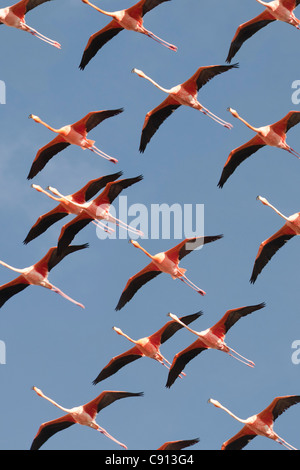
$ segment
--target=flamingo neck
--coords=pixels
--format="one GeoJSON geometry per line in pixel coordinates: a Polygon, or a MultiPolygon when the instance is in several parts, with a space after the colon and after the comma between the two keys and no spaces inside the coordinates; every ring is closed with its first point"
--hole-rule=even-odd
{"type": "Polygon", "coordinates": [[[146,255],[147,256],[153,260],[153,256],[149,253],[142,247],[139,245],[138,247],[141,251],[145,253],[146,255]]]}
{"type": "Polygon", "coordinates": [[[48,129],[55,133],[62,133],[61,130],[62,129],[56,129],[52,127],[46,123],[40,120],[39,121],[40,125],[41,124],[48,129]]]}
{"type": "Polygon", "coordinates": [[[254,127],[254,126],[251,125],[245,120],[238,115],[236,117],[247,126],[247,127],[255,132],[259,132],[259,129],[254,127]]]}
{"type": "Polygon", "coordinates": [[[228,409],[222,405],[220,404],[219,403],[218,407],[223,410],[236,420],[240,422],[241,423],[245,424],[249,421],[246,419],[242,419],[238,417],[228,409]]]}
{"type": "Polygon", "coordinates": [[[23,273],[24,271],[24,269],[20,269],[13,267],[6,263],[2,261],[0,261],[0,264],[9,269],[15,272],[19,273],[23,273]]]}
{"type": "Polygon", "coordinates": [[[46,396],[43,394],[39,395],[41,396],[51,403],[58,408],[65,412],[69,413],[71,411],[68,409],[63,407],[50,398],[46,396]]]}
{"type": "Polygon", "coordinates": [[[87,0],[86,0],[83,2],[87,4],[96,10],[97,11],[107,16],[113,17],[115,16],[114,12],[108,12],[103,10],[91,3],[87,0]]]}
{"type": "Polygon", "coordinates": [[[270,6],[268,5],[270,4],[261,0],[256,0],[257,2],[266,7],[270,6]]]}
{"type": "Polygon", "coordinates": [[[136,341],[131,338],[126,334],[121,331],[121,330],[114,327],[114,330],[120,335],[124,337],[131,342],[135,344],[137,343],[136,341]]]}
{"type": "Polygon", "coordinates": [[[144,74],[143,77],[144,78],[149,81],[156,87],[162,91],[169,94],[171,91],[171,89],[167,89],[161,86],[156,82],[152,79],[144,74]]]}

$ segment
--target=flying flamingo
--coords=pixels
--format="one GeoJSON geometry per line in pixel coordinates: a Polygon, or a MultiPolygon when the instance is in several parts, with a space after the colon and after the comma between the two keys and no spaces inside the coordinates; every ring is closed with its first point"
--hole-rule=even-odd
{"type": "Polygon", "coordinates": [[[37,175],[42,170],[52,157],[72,144],[81,147],[83,150],[88,149],[100,156],[114,163],[118,163],[118,160],[109,156],[95,146],[95,141],[87,139],[87,134],[104,120],[117,115],[124,111],[121,109],[96,111],[88,113],[84,118],[71,125],[66,125],[56,130],[44,122],[37,116],[31,114],[28,116],[36,122],[41,124],[53,132],[58,134],[58,136],[39,150],[33,162],[27,179],[31,179],[37,175]]]}
{"type": "Polygon", "coordinates": [[[34,386],[33,389],[40,397],[44,398],[67,414],[57,419],[43,423],[40,427],[32,443],[30,450],[37,450],[51,437],[56,433],[67,428],[76,423],[87,426],[98,431],[125,449],[127,449],[126,445],[118,441],[103,428],[98,425],[95,420],[96,416],[101,410],[110,405],[117,400],[129,397],[135,397],[142,396],[143,392],[135,393],[120,391],[104,391],[94,399],[83,405],[74,407],[70,409],[63,407],[50,398],[44,395],[41,390],[34,386]]]}
{"type": "MultiPolygon", "coordinates": [[[[23,243],[27,244],[34,239],[46,231],[49,227],[69,214],[78,214],[82,210],[72,203],[83,204],[96,195],[96,193],[105,187],[108,182],[113,181],[122,176],[122,172],[112,174],[91,180],[82,188],[76,192],[61,199],[58,205],[53,209],[45,214],[41,215],[32,227],[26,237],[23,243]]],[[[56,200],[53,196],[45,191],[38,185],[32,184],[32,187],[38,191],[46,194],[47,196],[56,200]]]]}
{"type": "Polygon", "coordinates": [[[48,275],[52,268],[56,266],[63,258],[72,252],[86,248],[88,244],[76,245],[67,247],[61,254],[58,254],[57,247],[52,247],[43,258],[32,266],[22,269],[15,268],[0,260],[0,264],[20,274],[17,278],[6,284],[0,286],[0,308],[3,306],[5,302],[13,296],[26,288],[30,285],[34,285],[44,287],[60,295],[66,299],[83,308],[84,306],[71,298],[49,282],[48,275]]]}
{"type": "Polygon", "coordinates": [[[262,308],[266,305],[262,302],[261,304],[228,310],[222,318],[213,326],[203,331],[199,332],[196,331],[183,324],[179,318],[170,312],[169,316],[198,337],[198,339],[182,351],[176,354],[173,360],[165,387],[170,388],[187,364],[191,360],[203,351],[211,348],[222,351],[250,367],[255,366],[254,362],[247,359],[225,344],[225,336],[228,331],[239,319],[248,315],[262,308]]]}
{"type": "Polygon", "coordinates": [[[91,36],[84,51],[79,68],[83,70],[90,61],[105,44],[124,29],[139,32],[153,39],[169,49],[173,51],[177,51],[177,47],[163,40],[148,30],[143,25],[143,16],[148,12],[162,3],[170,0],[141,0],[136,4],[129,8],[121,11],[109,12],[102,10],[91,3],[87,0],[81,0],[85,3],[89,5],[99,12],[112,18],[112,21],[99,31],[91,36]]]}
{"type": "Polygon", "coordinates": [[[139,245],[139,243],[133,240],[128,240],[134,246],[144,252],[147,256],[151,258],[151,262],[143,269],[129,279],[122,293],[118,303],[115,309],[117,311],[124,307],[126,303],[130,301],[137,291],[146,283],[154,278],[159,274],[163,272],[171,275],[172,279],[178,279],[186,284],[198,293],[205,296],[205,292],[189,280],[185,275],[186,269],[179,267],[179,261],[193,250],[194,250],[205,244],[215,241],[223,237],[223,235],[218,235],[216,236],[211,236],[187,238],[174,247],[165,252],[163,252],[152,255],[139,245]]]}
{"type": "Polygon", "coordinates": [[[10,27],[13,27],[29,33],[41,40],[59,49],[62,47],[57,41],[54,41],[43,35],[36,30],[26,24],[25,16],[29,11],[38,6],[50,0],[22,0],[17,3],[11,6],[0,9],[0,25],[4,24],[10,27]]]}
{"type": "Polygon", "coordinates": [[[299,29],[300,21],[294,16],[293,10],[300,4],[300,0],[275,0],[267,3],[260,0],[256,0],[262,5],[266,7],[264,11],[256,17],[247,22],[244,23],[239,26],[232,40],[226,62],[230,63],[233,58],[239,50],[243,43],[261,29],[270,23],[277,20],[285,22],[299,29]]]}
{"type": "Polygon", "coordinates": [[[284,412],[290,407],[300,402],[300,395],[292,395],[290,396],[283,396],[274,398],[270,405],[261,412],[246,419],[239,418],[226,408],[220,404],[217,400],[209,399],[208,402],[213,404],[216,407],[222,409],[235,419],[244,424],[244,427],[234,436],[223,444],[221,450],[240,450],[246,446],[251,440],[257,436],[264,436],[273,440],[282,445],[290,450],[297,450],[276,434],[273,429],[274,421],[284,412]]]}
{"type": "Polygon", "coordinates": [[[273,124],[257,128],[255,128],[238,115],[236,111],[230,108],[228,108],[232,115],[244,123],[245,125],[256,133],[255,137],[248,142],[230,152],[230,153],[223,169],[218,185],[221,188],[236,169],[243,161],[261,148],[267,145],[285,150],[299,159],[300,158],[299,154],[286,143],[286,133],[294,126],[300,122],[300,111],[290,111],[285,117],[273,124]]]}
{"type": "Polygon", "coordinates": [[[273,256],[279,249],[285,245],[285,243],[296,235],[300,235],[300,212],[294,214],[288,217],[285,216],[269,203],[264,197],[258,196],[257,199],[267,206],[271,208],[281,217],[286,221],[284,225],[274,234],[270,237],[261,243],[256,257],[250,282],[255,283],[256,279],[263,269],[273,256]]]}
{"type": "MultiPolygon", "coordinates": [[[[63,251],[71,242],[79,231],[92,222],[100,228],[107,232],[112,230],[100,221],[103,220],[113,223],[138,235],[144,235],[141,231],[132,227],[114,216],[109,212],[111,204],[123,190],[142,180],[144,176],[140,175],[132,178],[123,179],[108,183],[103,191],[94,199],[86,203],[80,204],[73,200],[72,205],[78,209],[78,215],[67,224],[62,227],[57,246],[58,252],[63,251]]],[[[58,198],[50,195],[45,191],[42,192],[55,200],[60,201],[63,199],[67,201],[67,196],[63,196],[56,188],[48,187],[50,191],[58,196],[58,198]]]]}
{"type": "Polygon", "coordinates": [[[220,65],[200,67],[188,80],[181,84],[175,86],[170,89],[163,88],[141,71],[135,68],[131,71],[141,77],[149,81],[160,90],[168,94],[168,97],[157,107],[146,114],[145,120],[143,125],[139,151],[143,153],[152,137],[164,121],[181,105],[189,106],[201,112],[226,128],[231,129],[232,125],[226,122],[212,113],[197,100],[198,91],[214,77],[233,68],[238,68],[238,63],[230,66],[224,66],[220,65]]]}
{"type": "Polygon", "coordinates": [[[196,439],[184,440],[170,441],[165,443],[160,447],[157,449],[160,450],[171,451],[176,450],[180,450],[187,447],[197,444],[199,441],[199,439],[197,437],[196,439]]]}
{"type": "MultiPolygon", "coordinates": [[[[150,336],[142,338],[138,340],[134,340],[122,332],[120,328],[113,327],[114,331],[118,334],[123,336],[135,345],[134,347],[119,355],[112,358],[110,362],[104,367],[93,382],[94,385],[116,373],[119,370],[126,365],[144,356],[151,358],[159,362],[166,367],[169,368],[170,363],[163,357],[160,351],[160,346],[174,335],[178,330],[182,328],[181,324],[171,320],[156,332],[150,336]]],[[[179,318],[184,324],[188,324],[197,319],[201,315],[201,312],[179,318]]]]}

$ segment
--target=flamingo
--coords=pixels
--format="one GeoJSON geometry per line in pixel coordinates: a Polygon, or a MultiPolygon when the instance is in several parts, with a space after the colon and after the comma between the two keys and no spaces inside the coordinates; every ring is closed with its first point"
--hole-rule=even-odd
{"type": "Polygon", "coordinates": [[[83,245],[75,245],[67,247],[64,251],[58,254],[57,247],[50,248],[45,256],[39,261],[33,265],[22,269],[15,268],[0,260],[0,264],[15,272],[19,273],[20,275],[9,283],[0,286],[0,309],[4,304],[5,302],[13,296],[26,288],[30,285],[34,285],[44,287],[60,295],[64,298],[84,309],[84,305],[74,300],[64,293],[48,281],[48,275],[52,268],[56,266],[64,257],[71,253],[88,247],[88,243],[83,245]]]}
{"type": "Polygon", "coordinates": [[[294,126],[300,122],[300,111],[290,111],[285,117],[273,124],[257,128],[254,127],[238,115],[237,111],[230,108],[227,110],[236,118],[242,122],[257,134],[250,141],[239,147],[231,151],[225,164],[218,184],[221,189],[229,177],[244,160],[266,145],[285,150],[299,159],[300,158],[299,154],[286,143],[286,133],[294,126]]]}
{"type": "Polygon", "coordinates": [[[285,216],[269,203],[266,198],[259,196],[256,198],[265,205],[271,208],[281,217],[285,220],[285,224],[275,233],[270,237],[261,243],[255,260],[250,282],[254,284],[258,276],[269,261],[278,250],[285,245],[285,243],[296,235],[300,235],[300,212],[294,214],[288,217],[285,216]]]}
{"type": "Polygon", "coordinates": [[[61,50],[61,45],[56,41],[54,41],[47,37],[43,35],[33,28],[27,25],[25,20],[25,16],[29,11],[38,6],[50,0],[22,0],[17,3],[11,6],[0,9],[0,25],[4,24],[7,26],[16,28],[23,31],[28,32],[37,38],[61,50]]]}
{"type": "MultiPolygon", "coordinates": [[[[101,189],[105,187],[107,183],[121,177],[123,173],[120,171],[111,175],[102,176],[98,178],[89,181],[85,186],[74,193],[62,198],[59,203],[55,208],[39,217],[36,222],[31,228],[23,242],[25,245],[46,231],[49,227],[65,217],[69,214],[78,214],[81,210],[72,203],[83,204],[93,197],[101,189]]],[[[39,192],[43,193],[52,199],[57,200],[53,195],[48,193],[37,184],[32,184],[31,187],[39,192]]]]}
{"type": "MultiPolygon", "coordinates": [[[[161,355],[160,348],[161,344],[162,344],[173,336],[178,330],[182,328],[182,325],[172,320],[171,320],[156,332],[150,336],[142,338],[138,340],[134,340],[127,335],[119,328],[113,326],[113,330],[118,334],[124,337],[135,345],[134,347],[119,355],[112,358],[110,362],[104,367],[93,382],[94,385],[116,373],[119,370],[126,365],[144,356],[154,359],[169,369],[170,362],[161,355]]],[[[180,320],[185,324],[189,324],[197,319],[202,313],[198,311],[198,313],[181,317],[180,320]]]]}
{"type": "Polygon", "coordinates": [[[87,426],[98,431],[125,449],[127,449],[126,445],[120,442],[112,436],[103,428],[98,425],[95,420],[96,416],[101,410],[110,405],[117,400],[129,397],[134,397],[143,396],[143,392],[136,393],[120,391],[104,391],[94,399],[83,405],[74,407],[70,409],[63,407],[50,398],[45,395],[41,390],[34,386],[33,389],[40,397],[44,398],[58,408],[67,413],[67,414],[57,419],[43,423],[40,427],[32,443],[30,450],[37,450],[52,436],[56,433],[67,428],[76,423],[87,426]]]}
{"type": "Polygon", "coordinates": [[[198,337],[197,340],[182,351],[176,354],[173,360],[165,387],[170,388],[187,364],[191,360],[203,351],[211,348],[225,352],[225,353],[250,367],[254,367],[254,362],[247,359],[225,344],[225,336],[229,329],[240,319],[264,307],[266,303],[261,303],[257,305],[249,306],[228,310],[220,320],[213,326],[203,331],[198,332],[183,324],[179,318],[170,312],[169,316],[198,337]]]}
{"type": "Polygon", "coordinates": [[[186,269],[179,267],[179,261],[193,250],[196,249],[205,244],[221,239],[224,235],[219,235],[215,236],[211,236],[187,238],[174,247],[165,252],[163,252],[152,255],[142,248],[138,242],[130,239],[129,242],[135,247],[139,249],[151,258],[151,262],[143,269],[129,279],[122,293],[118,303],[115,309],[117,311],[124,307],[132,298],[139,289],[146,283],[154,278],[159,274],[163,272],[171,275],[172,279],[178,279],[200,294],[205,295],[206,293],[189,280],[185,275],[186,269]]]}
{"type": "Polygon", "coordinates": [[[300,21],[295,16],[293,12],[295,8],[300,4],[300,0],[275,0],[267,3],[260,0],[255,0],[265,7],[265,10],[260,14],[251,20],[240,25],[237,30],[232,40],[226,62],[230,63],[233,58],[239,50],[243,43],[261,29],[272,22],[277,20],[285,22],[299,29],[300,21]]]}
{"type": "Polygon", "coordinates": [[[65,125],[59,129],[55,129],[44,122],[37,116],[30,114],[29,118],[42,125],[53,132],[58,134],[58,136],[39,150],[33,162],[29,173],[27,179],[31,179],[37,175],[42,170],[52,157],[72,144],[81,147],[83,150],[88,149],[94,153],[114,163],[118,163],[118,160],[109,156],[95,146],[95,141],[87,139],[87,134],[104,120],[117,115],[124,111],[121,107],[120,109],[96,111],[88,113],[84,118],[71,125],[65,125]]]}
{"type": "Polygon", "coordinates": [[[180,450],[187,447],[197,444],[199,442],[199,438],[195,438],[197,439],[184,440],[170,441],[165,443],[160,447],[157,449],[160,450],[171,451],[176,450],[180,450]]]}
{"type": "MultiPolygon", "coordinates": [[[[71,242],[79,231],[81,230],[91,222],[95,223],[96,226],[107,232],[111,231],[101,220],[113,223],[138,235],[143,235],[142,232],[128,225],[124,222],[110,214],[109,210],[112,203],[123,190],[142,180],[144,176],[140,175],[138,177],[123,179],[107,183],[104,190],[94,199],[86,203],[81,204],[74,201],[72,201],[72,206],[77,209],[78,215],[67,224],[62,227],[57,246],[59,252],[63,251],[71,242]]],[[[63,195],[55,188],[49,186],[48,189],[58,197],[53,196],[45,191],[43,191],[46,195],[59,202],[63,200],[68,201],[68,197],[63,195]]]]}
{"type": "Polygon", "coordinates": [[[103,14],[112,18],[112,21],[109,23],[102,29],[91,36],[85,48],[79,68],[83,70],[90,61],[105,44],[124,29],[139,32],[153,39],[169,49],[173,51],[177,51],[177,47],[169,43],[155,35],[143,26],[143,16],[154,8],[164,2],[170,0],[140,0],[138,3],[127,9],[113,12],[107,12],[95,6],[87,0],[81,0],[86,4],[103,14]]]}
{"type": "Polygon", "coordinates": [[[246,446],[251,440],[257,436],[264,436],[273,440],[290,450],[298,450],[277,435],[273,429],[274,421],[284,412],[290,407],[300,402],[300,395],[289,395],[287,396],[280,396],[273,399],[269,406],[259,413],[252,416],[246,419],[239,418],[226,408],[220,404],[217,400],[211,399],[207,401],[216,407],[222,409],[235,419],[245,425],[237,434],[227,441],[223,443],[221,450],[240,450],[246,446]]]}
{"type": "Polygon", "coordinates": [[[162,87],[140,70],[135,68],[131,70],[140,77],[144,78],[152,83],[155,87],[168,94],[168,97],[158,106],[146,114],[145,120],[143,125],[139,151],[142,153],[145,151],[147,145],[162,123],[181,105],[189,106],[200,111],[205,115],[209,117],[226,128],[231,129],[232,125],[223,120],[212,113],[197,101],[197,95],[199,90],[214,77],[233,68],[237,68],[238,64],[227,66],[220,65],[200,67],[188,80],[183,83],[168,89],[162,87]]]}

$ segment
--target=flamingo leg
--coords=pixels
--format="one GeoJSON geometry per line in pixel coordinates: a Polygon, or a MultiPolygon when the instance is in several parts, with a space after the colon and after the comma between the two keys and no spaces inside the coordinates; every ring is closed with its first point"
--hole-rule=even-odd
{"type": "Polygon", "coordinates": [[[102,157],[103,158],[108,160],[116,164],[118,161],[117,159],[110,156],[105,153],[99,149],[94,145],[89,148],[89,150],[90,150],[96,154],[102,157]]]}
{"type": "Polygon", "coordinates": [[[59,49],[61,49],[61,45],[58,42],[51,39],[43,35],[33,28],[24,23],[22,23],[22,29],[28,32],[39,39],[59,49]]]}
{"type": "Polygon", "coordinates": [[[254,362],[249,360],[238,353],[231,348],[230,348],[227,346],[230,352],[227,352],[229,356],[233,357],[234,358],[240,362],[241,362],[246,365],[252,368],[255,366],[254,362]],[[236,354],[237,356],[233,355],[236,354]]]}
{"type": "Polygon", "coordinates": [[[92,223],[98,228],[102,229],[104,232],[109,233],[113,233],[114,231],[114,229],[99,221],[97,221],[93,220],[92,223]]]}
{"type": "Polygon", "coordinates": [[[98,431],[122,447],[127,450],[127,446],[116,439],[112,436],[103,428],[98,425],[99,426],[95,429],[98,431]]]}
{"type": "Polygon", "coordinates": [[[216,122],[220,124],[224,127],[230,129],[234,128],[232,127],[234,126],[226,121],[225,121],[214,114],[206,108],[201,105],[201,107],[200,111],[205,115],[209,117],[215,121],[216,122]]]}
{"type": "Polygon", "coordinates": [[[300,159],[300,154],[296,152],[293,148],[289,147],[287,150],[288,152],[297,158],[300,159]]]}
{"type": "Polygon", "coordinates": [[[282,438],[278,436],[277,437],[276,442],[277,442],[282,445],[289,450],[296,450],[298,449],[292,446],[292,445],[287,442],[282,438]]]}
{"type": "Polygon", "coordinates": [[[177,279],[179,279],[194,290],[198,293],[199,293],[203,296],[206,295],[205,291],[204,291],[197,286],[191,281],[183,274],[177,279]]]}
{"type": "MultiPolygon", "coordinates": [[[[156,360],[169,370],[170,370],[171,363],[165,358],[161,355],[161,358],[155,358],[156,360]]],[[[177,377],[182,378],[184,378],[181,376],[185,376],[187,375],[183,372],[177,377]]]]}
{"type": "Polygon", "coordinates": [[[81,307],[81,308],[85,308],[84,305],[76,301],[60,290],[60,289],[53,285],[50,286],[52,287],[49,287],[50,290],[60,295],[67,300],[68,300],[73,303],[81,307]]]}
{"type": "Polygon", "coordinates": [[[176,52],[178,48],[176,46],[171,44],[164,40],[160,38],[150,31],[146,30],[145,29],[142,33],[146,35],[150,38],[154,40],[164,46],[171,50],[176,52]]]}
{"type": "Polygon", "coordinates": [[[139,230],[132,227],[119,219],[116,218],[109,214],[109,221],[113,222],[114,223],[121,228],[127,229],[127,230],[132,232],[140,236],[141,236],[145,235],[139,230]]]}

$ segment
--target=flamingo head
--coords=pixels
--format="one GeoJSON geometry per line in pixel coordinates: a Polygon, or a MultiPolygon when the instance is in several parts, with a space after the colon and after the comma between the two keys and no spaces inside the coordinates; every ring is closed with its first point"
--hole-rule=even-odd
{"type": "Polygon", "coordinates": [[[134,240],[130,239],[129,242],[130,243],[137,248],[140,248],[140,246],[138,242],[134,240]]]}
{"type": "Polygon", "coordinates": [[[140,70],[135,68],[133,68],[131,72],[134,73],[136,73],[138,76],[143,78],[144,77],[144,73],[140,70]]]}
{"type": "Polygon", "coordinates": [[[41,188],[42,189],[39,185],[33,184],[30,186],[34,189],[36,189],[36,190],[41,192],[41,188]]]}
{"type": "Polygon", "coordinates": [[[174,314],[170,313],[166,314],[171,318],[176,321],[177,319],[178,321],[178,317],[174,314]]]}
{"type": "Polygon", "coordinates": [[[238,116],[238,115],[237,111],[229,107],[226,109],[231,113],[233,117],[237,118],[238,116]]]}
{"type": "Polygon", "coordinates": [[[122,334],[121,329],[116,327],[113,327],[113,330],[118,334],[122,334]]]}
{"type": "Polygon", "coordinates": [[[258,195],[256,199],[263,203],[265,205],[267,205],[267,200],[263,197],[259,196],[258,195]]]}
{"type": "Polygon", "coordinates": [[[42,397],[43,395],[42,391],[36,387],[34,385],[32,388],[38,395],[42,397]]]}
{"type": "Polygon", "coordinates": [[[221,408],[221,406],[219,402],[218,401],[211,398],[208,400],[208,403],[210,403],[214,405],[215,407],[220,408],[221,408]]]}
{"type": "Polygon", "coordinates": [[[40,123],[40,121],[41,121],[39,117],[32,114],[30,114],[28,118],[31,119],[33,119],[35,122],[40,123]]]}

